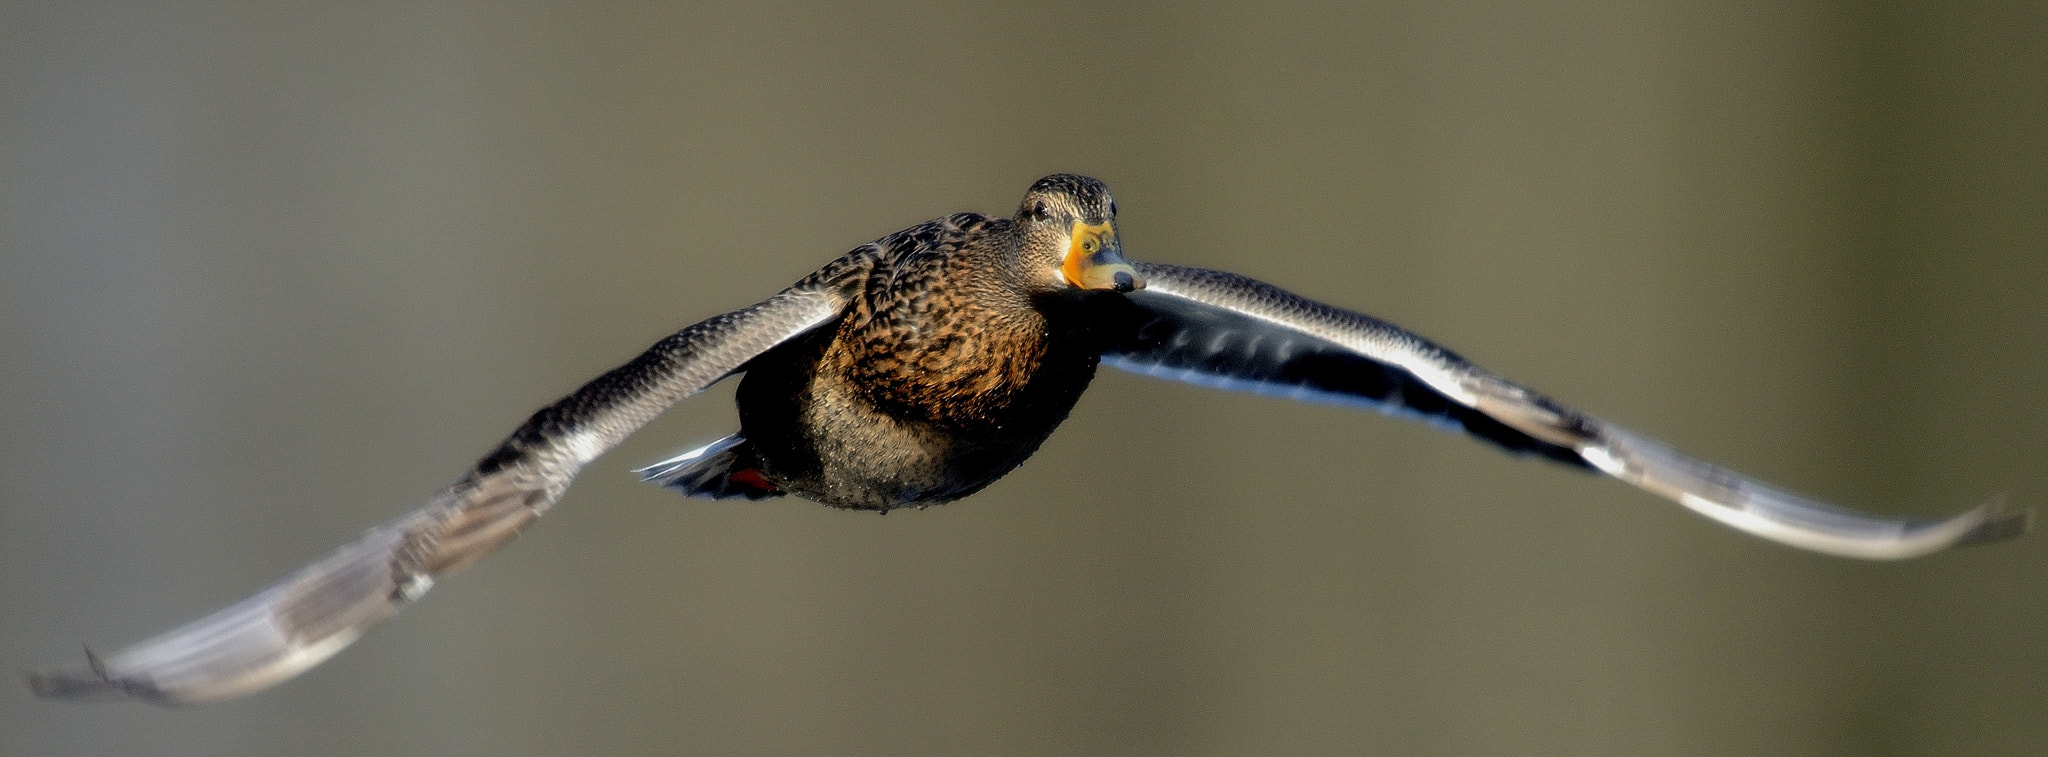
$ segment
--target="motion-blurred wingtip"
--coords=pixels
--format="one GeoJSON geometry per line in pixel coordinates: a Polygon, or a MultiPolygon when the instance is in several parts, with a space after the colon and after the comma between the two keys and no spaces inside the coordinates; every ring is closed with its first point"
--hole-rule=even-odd
{"type": "Polygon", "coordinates": [[[161,702],[166,701],[156,687],[146,680],[131,678],[119,678],[109,675],[102,660],[87,647],[85,651],[87,667],[83,670],[51,671],[25,671],[23,675],[32,694],[39,698],[83,702],[107,702],[140,699],[161,702]]]}
{"type": "Polygon", "coordinates": [[[1979,544],[1997,542],[2021,536],[2032,530],[2036,509],[2031,507],[2016,509],[2010,508],[2006,494],[2001,494],[1978,509],[1984,513],[1982,522],[1962,539],[1958,544],[1979,544]]]}

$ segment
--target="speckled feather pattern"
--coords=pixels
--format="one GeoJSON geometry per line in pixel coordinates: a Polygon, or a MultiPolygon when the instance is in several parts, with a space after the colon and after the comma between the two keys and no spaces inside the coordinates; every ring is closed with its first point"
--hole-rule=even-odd
{"type": "Polygon", "coordinates": [[[979,490],[1026,460],[1065,417],[1093,375],[1098,351],[1088,337],[1091,313],[1084,298],[1050,297],[1037,302],[1006,274],[1022,243],[1011,220],[959,213],[891,235],[854,254],[873,256],[874,266],[860,292],[836,326],[775,349],[750,363],[738,396],[743,432],[764,475],[783,490],[834,506],[879,510],[944,503],[979,490]]]}

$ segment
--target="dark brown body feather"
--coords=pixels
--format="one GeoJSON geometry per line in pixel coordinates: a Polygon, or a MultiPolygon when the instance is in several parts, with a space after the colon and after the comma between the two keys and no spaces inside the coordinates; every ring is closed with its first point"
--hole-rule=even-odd
{"type": "Polygon", "coordinates": [[[1031,296],[1003,277],[1010,266],[1000,264],[1015,243],[1010,220],[962,213],[905,230],[848,254],[850,302],[841,320],[769,351],[749,363],[737,397],[742,427],[763,476],[782,490],[837,507],[882,510],[947,502],[976,492],[1022,463],[1065,418],[1094,375],[1100,349],[1092,329],[1095,299],[1076,294],[1031,296]]]}

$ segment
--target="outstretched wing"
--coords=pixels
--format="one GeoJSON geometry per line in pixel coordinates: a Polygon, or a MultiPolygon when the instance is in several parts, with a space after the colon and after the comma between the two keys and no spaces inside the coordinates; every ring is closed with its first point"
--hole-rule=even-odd
{"type": "Polygon", "coordinates": [[[2009,511],[1996,501],[1945,519],[1880,518],[1829,505],[1774,487],[1679,452],[1663,444],[1566,407],[1479,368],[1435,344],[1378,319],[1321,304],[1251,279],[1218,271],[1140,263],[1147,288],[1127,295],[1135,322],[1104,352],[1103,363],[1128,371],[1214,387],[1373,408],[1468,432],[1506,448],[1596,470],[1670,499],[1729,526],[1786,544],[1832,555],[1870,559],[1906,559],[1954,546],[2015,536],[2028,529],[2032,511],[2009,511]]]}
{"type": "Polygon", "coordinates": [[[760,304],[700,322],[664,339],[628,363],[605,374],[535,414],[491,454],[417,510],[375,529],[249,598],[189,624],[102,658],[88,654],[86,670],[30,673],[30,687],[40,696],[71,699],[143,698],[170,704],[191,704],[233,697],[275,684],[321,662],[426,592],[435,580],[497,550],[555,503],[581,468],[678,401],[739,370],[746,361],[780,343],[837,318],[842,299],[823,288],[798,286],[760,304]]]}

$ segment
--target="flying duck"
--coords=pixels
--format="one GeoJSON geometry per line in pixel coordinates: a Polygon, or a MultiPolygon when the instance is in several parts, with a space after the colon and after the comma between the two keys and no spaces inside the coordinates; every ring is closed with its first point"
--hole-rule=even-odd
{"type": "Polygon", "coordinates": [[[1206,386],[1367,408],[1461,430],[1499,447],[1612,476],[1740,530],[1788,545],[1837,556],[1887,561],[2019,535],[2032,515],[1990,503],[1945,519],[1882,518],[1842,509],[1764,484],[1546,399],[1397,326],[1230,273],[1126,260],[1120,248],[1111,193],[1095,178],[1062,174],[1037,180],[1011,218],[962,213],[922,223],[854,249],[758,304],[692,324],[538,412],[426,505],[360,537],[237,604],[103,658],[89,653],[84,669],[28,674],[35,694],[62,699],[140,698],[168,704],[192,704],[239,696],[276,684],[321,662],[428,591],[435,581],[499,549],[549,508],[583,467],[669,407],[727,377],[738,375],[739,432],[640,471],[647,480],[696,497],[757,499],[794,495],[836,507],[883,511],[951,502],[982,489],[1025,461],[1065,418],[1101,365],[1206,386]]]}

